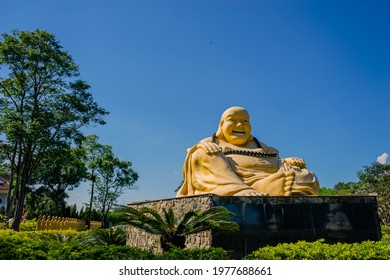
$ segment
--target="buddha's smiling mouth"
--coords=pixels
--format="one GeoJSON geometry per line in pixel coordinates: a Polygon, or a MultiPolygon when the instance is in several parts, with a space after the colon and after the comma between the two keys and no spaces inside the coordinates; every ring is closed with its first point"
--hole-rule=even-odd
{"type": "Polygon", "coordinates": [[[241,134],[245,134],[245,131],[234,131],[234,130],[231,132],[241,134]]]}

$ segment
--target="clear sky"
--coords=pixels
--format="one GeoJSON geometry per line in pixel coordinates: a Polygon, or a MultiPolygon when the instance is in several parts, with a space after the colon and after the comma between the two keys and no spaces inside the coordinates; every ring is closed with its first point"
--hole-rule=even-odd
{"type": "MultiPolygon", "coordinates": [[[[278,148],[282,157],[297,156],[306,160],[309,169],[315,172],[322,186],[333,187],[337,182],[357,181],[356,172],[375,161],[379,155],[390,152],[390,1],[284,0],[175,0],[0,0],[0,33],[8,33],[13,29],[27,30],[44,29],[54,34],[80,67],[81,78],[90,84],[96,101],[110,113],[105,126],[88,128],[85,133],[99,135],[101,143],[113,146],[115,154],[122,159],[131,161],[140,178],[136,185],[138,190],[129,191],[120,199],[120,203],[173,197],[175,189],[182,181],[181,171],[187,148],[216,131],[221,114],[228,107],[236,105],[244,107],[250,112],[253,135],[265,143],[278,148]]],[[[70,193],[70,202],[87,202],[88,186],[84,185],[70,193]]]]}

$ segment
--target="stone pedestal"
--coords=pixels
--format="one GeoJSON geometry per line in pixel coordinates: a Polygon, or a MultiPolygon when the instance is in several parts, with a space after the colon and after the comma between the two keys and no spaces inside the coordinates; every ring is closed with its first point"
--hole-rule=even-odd
{"type": "MultiPolygon", "coordinates": [[[[378,241],[381,237],[379,221],[377,214],[377,204],[375,196],[286,197],[224,197],[212,195],[203,195],[152,201],[146,201],[128,204],[129,207],[149,207],[160,211],[164,208],[173,207],[175,214],[180,215],[192,209],[204,210],[213,206],[223,206],[237,215],[232,219],[240,224],[240,231],[235,233],[218,231],[209,231],[187,237],[186,242],[187,248],[198,248],[221,247],[232,252],[232,256],[238,259],[263,246],[287,242],[295,242],[299,240],[313,241],[323,238],[327,243],[342,242],[360,242],[366,240],[378,241]]],[[[153,248],[157,252],[161,252],[158,237],[132,227],[128,227],[127,245],[144,248],[153,248]]]]}

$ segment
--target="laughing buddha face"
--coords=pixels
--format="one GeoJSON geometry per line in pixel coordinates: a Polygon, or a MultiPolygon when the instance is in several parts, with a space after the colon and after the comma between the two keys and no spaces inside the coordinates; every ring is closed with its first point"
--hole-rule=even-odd
{"type": "Polygon", "coordinates": [[[220,124],[220,128],[223,135],[226,140],[230,143],[234,145],[238,145],[238,146],[246,144],[250,138],[251,134],[251,127],[249,119],[249,115],[247,111],[243,108],[239,107],[232,107],[224,112],[220,124]]]}

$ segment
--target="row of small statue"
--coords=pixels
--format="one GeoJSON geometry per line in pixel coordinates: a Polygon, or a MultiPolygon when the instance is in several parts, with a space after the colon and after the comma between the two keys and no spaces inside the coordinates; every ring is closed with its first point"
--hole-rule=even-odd
{"type": "MultiPolygon", "coordinates": [[[[36,229],[37,231],[50,230],[74,230],[81,231],[86,230],[87,226],[86,225],[85,220],[83,220],[75,218],[71,218],[52,216],[48,216],[42,215],[38,217],[36,229]]],[[[95,229],[100,228],[100,222],[95,221],[91,221],[90,228],[91,229],[95,229]]]]}

